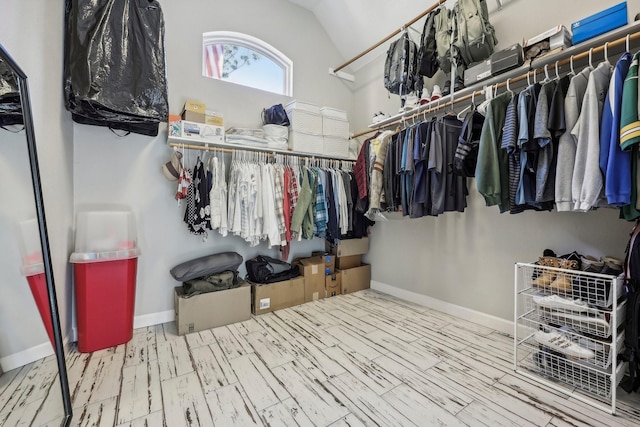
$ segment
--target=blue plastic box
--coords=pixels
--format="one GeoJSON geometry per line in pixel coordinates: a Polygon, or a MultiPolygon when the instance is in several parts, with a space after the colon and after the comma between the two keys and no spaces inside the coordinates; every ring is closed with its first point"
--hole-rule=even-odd
{"type": "Polygon", "coordinates": [[[573,35],[572,41],[574,45],[625,25],[628,23],[627,8],[626,1],[576,22],[572,23],[571,28],[573,35]]]}

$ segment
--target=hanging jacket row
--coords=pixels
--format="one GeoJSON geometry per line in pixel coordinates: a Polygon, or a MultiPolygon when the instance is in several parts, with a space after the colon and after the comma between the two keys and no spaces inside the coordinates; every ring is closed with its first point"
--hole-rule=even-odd
{"type": "Polygon", "coordinates": [[[585,212],[600,207],[621,207],[624,218],[632,220],[640,216],[636,203],[637,188],[632,177],[637,167],[633,152],[637,152],[637,143],[640,139],[637,111],[637,80],[638,54],[623,53],[614,68],[606,59],[596,67],[589,66],[576,74],[532,84],[518,94],[504,92],[489,102],[480,142],[476,175],[478,191],[482,194],[488,206],[498,204],[501,212],[518,213],[528,209],[551,210],[555,204],[558,212],[585,212]]]}

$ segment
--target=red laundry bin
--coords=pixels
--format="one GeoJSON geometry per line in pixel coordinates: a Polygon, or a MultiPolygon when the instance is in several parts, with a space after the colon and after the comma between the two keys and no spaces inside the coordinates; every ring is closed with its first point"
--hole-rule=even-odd
{"type": "Polygon", "coordinates": [[[88,211],[78,212],[76,216],[76,241],[75,250],[70,257],[70,261],[74,266],[74,281],[77,329],[78,335],[78,351],[85,353],[112,347],[128,342],[133,337],[133,325],[136,289],[137,259],[140,254],[137,244],[134,215],[130,211],[113,210],[109,211],[88,211]]]}
{"type": "Polygon", "coordinates": [[[76,305],[78,340],[78,351],[85,353],[116,346],[127,342],[132,338],[136,288],[137,258],[118,260],[74,264],[76,305]]]}
{"type": "Polygon", "coordinates": [[[54,349],[56,348],[54,341],[51,313],[49,305],[45,274],[42,273],[31,275],[26,277],[34,299],[35,301],[50,341],[54,349]]]}

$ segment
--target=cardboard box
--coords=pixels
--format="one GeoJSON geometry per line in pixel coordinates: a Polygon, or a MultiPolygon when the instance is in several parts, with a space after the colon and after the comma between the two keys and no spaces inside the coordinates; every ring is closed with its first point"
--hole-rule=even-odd
{"type": "Polygon", "coordinates": [[[573,45],[571,40],[572,36],[565,26],[559,25],[548,30],[523,42],[523,48],[525,59],[526,61],[528,58],[527,53],[532,47],[538,43],[545,41],[549,41],[549,50],[554,51],[557,49],[565,49],[573,45]]]}
{"type": "Polygon", "coordinates": [[[305,283],[304,277],[299,277],[292,279],[270,284],[251,284],[252,296],[252,312],[257,315],[264,314],[273,311],[294,306],[299,305],[304,303],[305,283]]]}
{"type": "Polygon", "coordinates": [[[358,267],[362,264],[362,255],[350,255],[352,256],[336,257],[336,268],[340,270],[344,270],[353,268],[358,267]]]}
{"type": "Polygon", "coordinates": [[[333,274],[325,276],[325,280],[326,294],[327,298],[343,294],[342,293],[342,288],[341,273],[342,272],[338,271],[333,274]]]}
{"type": "Polygon", "coordinates": [[[627,24],[628,20],[627,3],[625,1],[588,17],[582,19],[571,24],[571,29],[573,33],[573,44],[577,44],[627,24]]]}
{"type": "Polygon", "coordinates": [[[184,105],[181,115],[182,120],[191,121],[189,122],[205,123],[205,104],[201,103],[191,100],[187,100],[184,105]]]}
{"type": "Polygon", "coordinates": [[[338,244],[332,245],[329,241],[326,242],[326,250],[331,253],[339,257],[356,255],[365,254],[368,252],[369,243],[367,237],[357,239],[350,239],[340,240],[338,244]]]}
{"type": "Polygon", "coordinates": [[[368,264],[364,264],[359,267],[344,270],[340,270],[342,285],[342,293],[346,294],[370,288],[371,276],[371,266],[368,264]]]}
{"type": "Polygon", "coordinates": [[[332,254],[328,254],[325,252],[314,251],[311,256],[322,258],[325,265],[324,274],[326,275],[335,273],[335,261],[336,257],[332,254]]]}
{"type": "Polygon", "coordinates": [[[313,257],[300,259],[293,262],[298,264],[300,271],[304,278],[304,302],[314,301],[320,299],[325,298],[325,261],[320,257],[313,257]]]}
{"type": "Polygon", "coordinates": [[[184,298],[183,287],[176,287],[174,294],[176,324],[179,336],[181,335],[226,325],[247,320],[251,318],[251,286],[246,283],[239,287],[226,290],[206,293],[184,298]]]}
{"type": "Polygon", "coordinates": [[[170,136],[192,139],[194,142],[202,144],[210,143],[223,143],[225,132],[224,127],[209,125],[202,123],[200,123],[182,120],[176,123],[172,123],[169,129],[170,136]]]}
{"type": "Polygon", "coordinates": [[[215,112],[213,111],[208,111],[208,109],[205,113],[205,124],[224,127],[224,122],[222,113],[215,112]]]}

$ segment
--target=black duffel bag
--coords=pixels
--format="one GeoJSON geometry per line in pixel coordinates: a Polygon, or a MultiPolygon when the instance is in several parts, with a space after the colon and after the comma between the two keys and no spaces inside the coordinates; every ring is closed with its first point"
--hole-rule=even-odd
{"type": "Polygon", "coordinates": [[[298,267],[292,267],[289,263],[266,256],[259,255],[254,258],[246,261],[245,264],[247,272],[247,279],[252,282],[264,284],[277,282],[294,278],[300,275],[298,267]]]}

